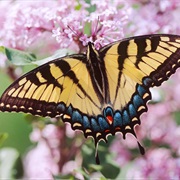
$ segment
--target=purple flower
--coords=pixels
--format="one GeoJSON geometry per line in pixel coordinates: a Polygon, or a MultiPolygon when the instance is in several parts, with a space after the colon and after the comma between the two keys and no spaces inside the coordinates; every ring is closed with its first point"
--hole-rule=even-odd
{"type": "Polygon", "coordinates": [[[80,1],[81,6],[81,10],[75,10],[71,4],[64,6],[60,10],[54,21],[56,22],[57,26],[53,31],[53,35],[60,44],[61,47],[68,47],[73,46],[74,48],[74,43],[79,46],[79,51],[82,51],[81,47],[86,46],[89,41],[93,41],[97,49],[104,45],[108,43],[119,39],[124,36],[123,32],[123,28],[127,21],[127,14],[125,11],[127,7],[120,9],[115,8],[121,4],[114,1],[111,2],[107,1],[103,1],[103,3],[99,3],[96,1],[92,1],[91,4],[82,3],[82,1],[80,1]],[[95,6],[96,10],[90,13],[88,12],[87,7],[90,6],[95,6]],[[88,32],[83,32],[88,30],[88,32]]]}
{"type": "Polygon", "coordinates": [[[0,44],[5,46],[23,50],[35,50],[39,45],[39,49],[36,53],[52,52],[60,48],[68,48],[76,51],[77,52],[82,52],[89,41],[93,41],[97,49],[105,45],[110,42],[120,39],[124,36],[123,29],[127,22],[128,17],[127,13],[129,6],[124,2],[110,1],[105,1],[101,4],[96,1],[93,1],[89,4],[82,0],[69,2],[61,0],[57,1],[39,1],[34,4],[34,1],[29,1],[25,3],[17,0],[11,3],[5,3],[1,2],[0,6],[7,10],[1,18],[0,24],[3,30],[0,33],[0,44]],[[95,10],[89,12],[88,8],[93,8],[94,6],[95,10]],[[53,36],[58,41],[53,42],[53,36]]]}
{"type": "Polygon", "coordinates": [[[179,18],[180,8],[180,2],[176,0],[164,0],[156,1],[152,0],[148,1],[139,1],[135,0],[130,2],[133,3],[131,4],[136,5],[136,8],[132,9],[131,14],[129,18],[133,22],[127,28],[127,32],[133,33],[135,35],[145,34],[152,33],[160,33],[158,32],[165,33],[180,33],[180,29],[177,23],[179,18]]]}
{"type": "Polygon", "coordinates": [[[61,142],[59,140],[62,136],[61,132],[57,126],[50,124],[51,125],[46,125],[44,129],[42,130],[35,128],[32,133],[31,136],[31,140],[35,142],[37,142],[37,146],[29,151],[26,156],[24,160],[25,179],[26,178],[48,178],[53,179],[53,175],[58,175],[59,171],[58,163],[60,159],[60,153],[59,149],[60,145],[61,142]]]}
{"type": "Polygon", "coordinates": [[[161,148],[157,149],[151,150],[146,153],[145,157],[142,157],[135,160],[135,166],[132,167],[134,168],[129,169],[127,176],[128,179],[162,179],[166,180],[171,179],[178,179],[180,174],[180,159],[178,158],[173,158],[171,155],[170,151],[164,148],[161,148]]]}
{"type": "Polygon", "coordinates": [[[29,178],[34,179],[40,178],[41,180],[42,178],[49,179],[53,179],[53,175],[58,175],[59,170],[57,164],[57,163],[53,157],[52,158],[50,150],[45,141],[41,140],[42,141],[39,141],[37,146],[28,152],[24,160],[24,167],[25,173],[24,177],[25,179],[29,178]]]}
{"type": "Polygon", "coordinates": [[[24,1],[13,1],[15,2],[8,1],[9,3],[4,4],[4,1],[1,2],[0,1],[0,7],[6,7],[6,11],[3,15],[2,18],[4,19],[0,21],[1,27],[4,30],[1,30],[0,35],[0,44],[4,46],[11,47],[18,49],[24,50],[30,47],[30,45],[32,49],[33,43],[39,42],[40,43],[43,39],[44,32],[46,32],[46,36],[49,36],[50,41],[52,39],[51,36],[52,36],[51,32],[54,26],[53,21],[51,20],[54,15],[54,11],[53,9],[57,7],[57,2],[55,1],[49,2],[51,1],[37,1],[35,4],[34,1],[29,1],[24,3],[24,1]]]}
{"type": "MultiPolygon", "coordinates": [[[[127,147],[129,146],[126,143],[125,145],[126,142],[121,140],[118,138],[117,137],[115,141],[114,141],[110,147],[110,152],[113,153],[114,153],[116,162],[120,165],[119,166],[123,167],[125,165],[132,159],[132,155],[130,151],[129,151],[127,147]]],[[[127,141],[131,141],[132,142],[133,140],[129,138],[127,138],[127,141]]],[[[137,143],[136,144],[137,146],[137,143]]]]}
{"type": "Polygon", "coordinates": [[[1,2],[0,7],[2,7],[2,12],[5,8],[6,12],[1,17],[0,23],[3,30],[0,33],[0,44],[6,46],[24,50],[25,49],[37,49],[38,43],[41,44],[39,52],[52,52],[60,48],[69,48],[74,50],[77,52],[83,52],[88,41],[93,41],[97,49],[113,41],[118,40],[127,35],[154,33],[159,31],[167,33],[172,33],[179,32],[179,26],[177,25],[178,15],[180,8],[180,3],[174,0],[172,1],[164,0],[157,2],[152,0],[145,3],[142,1],[108,1],[106,0],[100,3],[94,0],[87,4],[84,0],[67,2],[62,0],[50,2],[51,1],[39,1],[36,3],[29,1],[25,3],[18,1],[1,2]],[[43,43],[47,38],[48,41],[47,46],[43,43]],[[137,4],[138,8],[133,8],[133,4],[137,4]],[[52,36],[56,38],[57,42],[53,40],[52,36]],[[90,8],[94,8],[94,10],[89,10],[90,8]]]}

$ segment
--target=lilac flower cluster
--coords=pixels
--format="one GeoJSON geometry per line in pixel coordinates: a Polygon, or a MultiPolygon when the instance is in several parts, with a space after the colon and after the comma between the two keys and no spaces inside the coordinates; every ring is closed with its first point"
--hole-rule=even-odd
{"type": "Polygon", "coordinates": [[[89,4],[82,0],[78,1],[66,1],[62,0],[54,1],[38,1],[35,3],[32,1],[23,2],[18,0],[14,2],[8,1],[2,1],[0,7],[5,14],[1,18],[0,24],[4,30],[0,32],[0,44],[5,46],[23,50],[37,48],[37,46],[43,45],[42,41],[49,41],[44,48],[51,50],[51,54],[55,49],[62,48],[72,48],[75,52],[81,51],[81,47],[86,46],[88,41],[92,41],[95,43],[96,49],[110,42],[114,41],[114,39],[119,39],[123,37],[123,27],[127,20],[127,6],[124,4],[116,1],[112,4],[106,0],[100,4],[95,0],[89,4]],[[56,38],[57,41],[52,42],[52,37],[56,38]],[[95,8],[93,12],[87,9],[94,8],[95,8]],[[123,8],[117,10],[117,7],[122,6],[123,8]]]}
{"type": "Polygon", "coordinates": [[[127,12],[126,14],[127,7],[124,3],[116,1],[111,2],[107,0],[100,3],[96,0],[92,0],[90,4],[86,3],[83,1],[79,1],[79,10],[76,12],[72,3],[67,3],[57,10],[58,13],[55,19],[57,26],[53,31],[53,35],[57,40],[60,44],[61,47],[67,47],[71,46],[75,48],[77,52],[80,52],[82,47],[86,46],[89,41],[93,41],[97,49],[106,44],[110,42],[114,41],[114,39],[119,39],[123,37],[123,27],[125,23],[126,25],[127,19],[127,12]],[[124,6],[121,9],[115,8],[120,6],[124,6]],[[94,10],[90,10],[90,8],[94,8],[94,10]]]}
{"type": "Polygon", "coordinates": [[[127,179],[140,179],[138,178],[147,179],[145,178],[154,179],[162,179],[166,180],[171,179],[179,179],[180,171],[180,158],[174,158],[169,150],[165,148],[156,148],[158,149],[153,149],[147,152],[146,158],[141,157],[136,159],[134,162],[135,166],[132,166],[134,167],[130,169],[127,175],[127,179]]]}
{"type": "Polygon", "coordinates": [[[37,3],[33,3],[33,1],[14,1],[16,2],[10,1],[1,1],[0,4],[1,12],[5,13],[1,17],[1,22],[0,20],[1,28],[4,29],[0,31],[0,43],[1,45],[14,48],[24,50],[33,44],[35,41],[39,41],[39,38],[42,38],[44,32],[49,32],[49,37],[53,36],[52,35],[51,32],[54,26],[53,21],[49,18],[55,15],[53,10],[57,5],[58,4],[54,1],[50,2],[51,1],[37,1],[37,3]]]}
{"type": "Polygon", "coordinates": [[[37,146],[27,153],[27,154],[24,160],[25,172],[25,177],[28,178],[41,178],[52,179],[54,175],[58,175],[59,171],[59,169],[57,163],[60,159],[60,155],[59,151],[60,143],[59,138],[60,140],[62,135],[57,126],[50,124],[45,127],[42,131],[38,128],[34,128],[30,138],[32,142],[37,143],[38,143],[37,146]]]}
{"type": "MultiPolygon", "coordinates": [[[[180,4],[179,0],[162,0],[158,1],[154,0],[132,0],[110,1],[106,0],[102,1],[93,0],[89,3],[84,0],[78,0],[67,1],[63,0],[49,1],[44,1],[40,0],[35,3],[32,1],[23,1],[18,0],[14,1],[0,1],[0,11],[3,12],[0,18],[1,31],[0,32],[0,45],[14,48],[22,50],[30,50],[41,56],[49,55],[59,48],[66,48],[71,49],[77,53],[83,52],[88,41],[93,41],[97,49],[109,43],[120,39],[126,36],[131,36],[150,33],[169,33],[180,34],[179,20],[180,14],[180,4]]],[[[136,156],[131,152],[137,147],[136,138],[131,138],[128,134],[126,141],[117,138],[110,147],[111,152],[116,152],[116,162],[122,167],[130,161],[134,163],[127,173],[127,178],[134,179],[142,178],[173,179],[180,177],[180,158],[176,158],[180,156],[180,128],[174,119],[175,112],[179,111],[180,107],[179,91],[180,87],[176,82],[180,82],[180,71],[170,80],[174,83],[169,87],[167,82],[162,87],[165,97],[164,101],[156,104],[150,105],[148,113],[144,114],[141,119],[142,125],[136,127],[138,139],[142,142],[146,140],[151,141],[152,145],[147,151],[145,158],[136,156]],[[169,147],[158,148],[160,144],[168,146],[169,147]]],[[[37,147],[31,150],[24,159],[25,178],[47,178],[51,179],[53,175],[58,175],[59,171],[59,161],[63,158],[58,148],[64,143],[59,141],[64,134],[53,124],[47,126],[42,130],[35,128],[32,133],[31,140],[38,143],[37,147]],[[36,168],[41,166],[41,170],[36,168]],[[55,153],[56,160],[53,158],[55,153]]],[[[70,173],[69,168],[72,172],[81,162],[67,161],[62,169],[63,173],[70,173]]],[[[74,137],[74,132],[68,134],[69,130],[65,134],[70,138],[74,137]]],[[[77,177],[82,177],[78,173],[77,177]]]]}
{"type": "Polygon", "coordinates": [[[131,13],[129,18],[132,22],[130,26],[127,27],[127,31],[131,34],[138,35],[152,33],[172,33],[176,34],[180,33],[180,28],[177,22],[179,21],[180,7],[180,1],[176,0],[158,0],[160,1],[152,0],[133,0],[131,1],[130,1],[135,8],[131,8],[131,13]]]}

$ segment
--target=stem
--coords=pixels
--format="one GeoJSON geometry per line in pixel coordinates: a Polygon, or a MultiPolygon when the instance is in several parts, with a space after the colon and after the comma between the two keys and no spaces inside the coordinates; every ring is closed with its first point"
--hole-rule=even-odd
{"type": "MultiPolygon", "coordinates": [[[[58,146],[54,148],[58,148],[60,156],[60,158],[57,163],[57,164],[59,168],[59,173],[61,172],[63,167],[66,161],[67,162],[66,158],[67,156],[66,139],[66,127],[64,126],[57,126],[58,130],[58,132],[59,130],[61,134],[59,138],[59,146],[58,146]]],[[[53,151],[54,147],[53,149],[50,144],[51,139],[49,138],[45,138],[42,136],[41,136],[45,141],[49,149],[51,157],[53,158],[51,159],[55,159],[54,156],[55,156],[53,151]]]]}
{"type": "Polygon", "coordinates": [[[73,139],[72,143],[68,146],[66,134],[66,125],[62,126],[60,126],[59,129],[60,130],[62,135],[60,139],[59,138],[60,144],[59,150],[60,154],[60,161],[58,162],[59,172],[62,172],[62,167],[63,169],[64,164],[76,156],[76,155],[80,149],[80,148],[82,145],[82,144],[79,146],[76,145],[76,138],[73,139]]]}
{"type": "Polygon", "coordinates": [[[60,155],[60,159],[58,163],[59,171],[60,172],[61,172],[64,165],[67,161],[68,154],[68,150],[66,142],[66,127],[65,125],[63,126],[59,126],[58,128],[60,132],[61,130],[61,134],[62,134],[59,140],[60,142],[59,151],[60,155]]]}
{"type": "Polygon", "coordinates": [[[16,74],[15,75],[14,67],[10,66],[8,66],[7,71],[7,73],[12,80],[14,81],[18,78],[16,74]]]}

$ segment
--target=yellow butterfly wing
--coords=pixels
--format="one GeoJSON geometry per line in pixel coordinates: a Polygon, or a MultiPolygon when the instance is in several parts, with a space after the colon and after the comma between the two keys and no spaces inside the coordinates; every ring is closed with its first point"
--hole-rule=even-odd
{"type": "Polygon", "coordinates": [[[146,103],[152,97],[149,91],[149,87],[158,86],[170,76],[180,66],[180,37],[173,35],[148,35],[129,38],[108,45],[98,51],[95,50],[92,43],[88,43],[88,48],[87,55],[80,54],[69,56],[49,62],[31,71],[17,80],[5,91],[0,100],[0,111],[20,111],[37,115],[55,117],[61,116],[63,121],[70,122],[73,129],[78,129],[84,132],[85,137],[92,136],[97,144],[100,139],[106,140],[108,134],[114,134],[118,131],[122,132],[124,139],[127,132],[131,132],[135,135],[134,130],[134,126],[140,123],[139,117],[147,108],[146,103]]]}
{"type": "Polygon", "coordinates": [[[180,66],[180,36],[172,35],[147,35],[145,36],[139,36],[125,39],[108,45],[101,49],[99,53],[104,60],[105,70],[107,75],[109,91],[109,103],[110,107],[106,111],[107,115],[109,113],[114,122],[111,122],[114,128],[114,131],[121,131],[125,139],[125,134],[128,132],[135,134],[133,129],[136,124],[140,124],[139,116],[144,112],[148,110],[146,105],[147,101],[151,99],[151,95],[148,88],[155,86],[159,86],[164,81],[168,79],[170,75],[174,73],[176,69],[180,66]]]}
{"type": "Polygon", "coordinates": [[[84,55],[79,55],[75,56],[71,56],[60,59],[55,60],[45,64],[37,68],[26,74],[13,83],[4,93],[1,98],[0,107],[1,111],[13,111],[20,112],[18,111],[26,112],[30,113],[34,115],[47,116],[53,117],[60,116],[64,113],[65,109],[71,105],[75,108],[81,110],[81,112],[89,115],[93,115],[101,113],[101,105],[97,95],[93,88],[92,82],[88,73],[86,65],[83,61],[84,61],[85,57],[84,55]]]}
{"type": "Polygon", "coordinates": [[[109,88],[110,100],[116,110],[125,106],[129,101],[132,95],[135,91],[136,84],[144,84],[143,79],[148,78],[152,80],[152,84],[148,87],[159,86],[163,81],[167,80],[170,75],[174,73],[179,66],[180,60],[180,40],[179,36],[167,35],[149,35],[145,36],[142,36],[131,38],[126,39],[120,42],[117,42],[104,47],[100,50],[100,54],[104,54],[104,58],[107,76],[108,78],[109,88]]]}

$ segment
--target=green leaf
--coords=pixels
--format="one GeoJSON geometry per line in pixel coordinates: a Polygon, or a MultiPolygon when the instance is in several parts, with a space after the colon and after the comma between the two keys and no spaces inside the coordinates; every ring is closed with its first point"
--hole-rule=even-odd
{"type": "Polygon", "coordinates": [[[87,22],[86,21],[84,28],[84,34],[88,35],[89,37],[91,33],[91,23],[87,22]]]}
{"type": "Polygon", "coordinates": [[[4,54],[4,48],[5,50],[4,46],[0,46],[0,52],[4,54]]]}
{"type": "Polygon", "coordinates": [[[0,48],[0,52],[4,53],[7,57],[13,64],[22,66],[24,65],[28,65],[32,64],[32,62],[36,60],[36,58],[34,54],[32,54],[22,51],[15,49],[5,47],[1,46],[0,48]]]}
{"type": "Polygon", "coordinates": [[[64,179],[65,180],[66,179],[71,180],[75,180],[75,177],[73,175],[69,174],[65,175],[61,175],[53,176],[53,179],[56,180],[64,179]]]}
{"type": "Polygon", "coordinates": [[[96,10],[96,6],[91,4],[91,0],[85,0],[86,3],[90,5],[88,6],[90,7],[86,8],[89,13],[95,12],[96,10]]]}
{"type": "Polygon", "coordinates": [[[83,164],[83,168],[84,166],[87,170],[89,168],[89,164],[94,164],[95,162],[95,152],[94,147],[92,143],[92,141],[88,140],[82,147],[83,164]]]}
{"type": "MultiPolygon", "coordinates": [[[[94,155],[95,151],[93,147],[92,148],[93,144],[89,142],[91,142],[92,141],[87,141],[86,144],[83,145],[82,149],[83,161],[83,165],[82,165],[87,171],[90,174],[94,172],[99,172],[106,178],[114,179],[118,176],[120,172],[120,168],[113,159],[113,154],[110,153],[107,146],[108,146],[108,144],[102,143],[99,144],[98,151],[99,156],[100,160],[100,165],[96,165],[95,163],[95,159],[94,155]]],[[[108,139],[111,141],[111,138],[108,139]]]]}
{"type": "Polygon", "coordinates": [[[54,55],[50,56],[50,57],[39,60],[33,61],[32,63],[39,66],[46,63],[61,57],[67,56],[67,55],[75,53],[74,52],[74,51],[67,49],[61,49],[57,51],[56,51],[54,55]]]}
{"type": "Polygon", "coordinates": [[[4,141],[8,138],[8,133],[1,133],[0,136],[0,147],[2,145],[4,141]]]}
{"type": "Polygon", "coordinates": [[[1,46],[0,47],[0,52],[6,55],[9,61],[15,65],[21,66],[28,65],[37,65],[39,66],[55,59],[72,54],[75,52],[71,50],[69,49],[61,49],[55,52],[55,54],[47,58],[41,59],[42,60],[37,60],[36,56],[33,54],[26,52],[14,49],[1,46]]]}
{"type": "Polygon", "coordinates": [[[75,6],[75,10],[80,10],[82,6],[79,1],[80,0],[77,0],[77,5],[75,6]]]}
{"type": "Polygon", "coordinates": [[[28,147],[32,145],[32,144],[29,139],[29,135],[32,130],[32,125],[27,123],[24,119],[24,114],[18,113],[6,113],[0,112],[0,132],[4,132],[8,133],[8,138],[0,145],[3,147],[12,147],[18,150],[18,152],[23,153],[27,150],[28,147]]]}
{"type": "Polygon", "coordinates": [[[108,164],[104,164],[101,171],[100,172],[107,178],[114,179],[118,176],[120,172],[120,168],[114,163],[106,163],[108,164]]]}
{"type": "Polygon", "coordinates": [[[89,164],[89,167],[94,170],[97,171],[98,171],[102,170],[102,166],[101,165],[93,164],[89,164]]]}
{"type": "Polygon", "coordinates": [[[177,111],[173,113],[175,121],[176,121],[177,125],[180,125],[180,112],[178,111],[177,111]]]}
{"type": "Polygon", "coordinates": [[[19,154],[17,150],[12,148],[3,148],[1,149],[0,150],[0,179],[5,179],[20,178],[22,176],[22,164],[20,163],[19,162],[20,158],[19,154]],[[18,172],[17,165],[18,163],[18,165],[20,168],[18,172]],[[19,166],[20,164],[21,164],[21,166],[19,166]]]}

